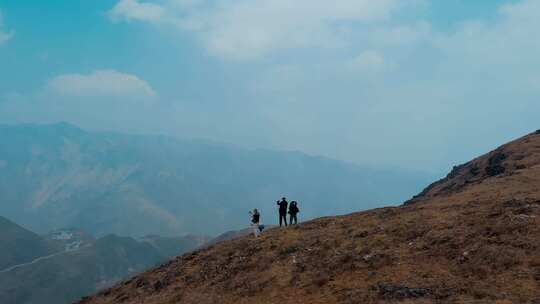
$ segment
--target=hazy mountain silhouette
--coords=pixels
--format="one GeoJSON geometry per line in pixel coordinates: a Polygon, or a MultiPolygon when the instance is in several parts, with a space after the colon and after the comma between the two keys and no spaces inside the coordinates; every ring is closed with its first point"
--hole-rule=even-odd
{"type": "Polygon", "coordinates": [[[228,145],[200,141],[175,139],[161,136],[138,136],[110,133],[88,132],[66,123],[49,125],[32,125],[0,126],[2,145],[0,153],[0,213],[41,234],[60,227],[77,227],[99,236],[109,233],[134,236],[151,234],[180,235],[185,233],[216,234],[229,230],[245,227],[249,220],[247,211],[257,206],[263,213],[263,220],[269,222],[274,219],[274,201],[282,195],[287,195],[301,202],[301,219],[373,207],[383,203],[403,200],[415,193],[429,181],[429,175],[402,170],[365,168],[351,164],[295,152],[275,152],[263,150],[247,150],[228,145]]]}
{"type": "Polygon", "coordinates": [[[343,216],[320,218],[294,227],[271,229],[258,239],[248,236],[223,242],[180,257],[153,270],[135,277],[81,302],[85,304],[140,303],[150,304],[165,303],[203,304],[218,303],[313,303],[536,303],[540,298],[540,186],[540,130],[503,146],[494,151],[455,168],[447,177],[433,184],[405,205],[371,210],[343,216]]]}
{"type": "Polygon", "coordinates": [[[78,231],[64,230],[42,237],[24,229],[0,216],[0,266],[0,303],[21,304],[68,304],[81,297],[99,290],[165,261],[174,256],[196,248],[204,244],[209,238],[192,236],[169,238],[156,236],[146,237],[137,241],[133,238],[110,235],[94,240],[78,231]],[[70,242],[80,244],[80,246],[64,246],[70,242]]]}
{"type": "Polygon", "coordinates": [[[58,243],[53,242],[43,238],[36,234],[28,230],[21,227],[5,218],[0,216],[0,243],[1,247],[0,252],[0,271],[14,265],[30,262],[37,258],[49,255],[62,250],[62,246],[58,243]]]}

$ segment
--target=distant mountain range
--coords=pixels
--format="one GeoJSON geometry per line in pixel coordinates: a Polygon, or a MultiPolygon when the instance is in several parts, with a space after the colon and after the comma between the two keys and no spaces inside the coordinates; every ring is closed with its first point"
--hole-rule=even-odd
{"type": "Polygon", "coordinates": [[[168,237],[150,236],[136,240],[132,238],[109,235],[96,240],[84,232],[70,229],[56,231],[45,236],[40,236],[23,228],[0,216],[0,298],[0,303],[13,304],[67,304],[119,281],[165,261],[172,257],[196,248],[207,242],[210,238],[193,236],[179,237],[168,237]]]}
{"type": "Polygon", "coordinates": [[[396,203],[410,197],[431,180],[430,174],[393,169],[381,169],[365,168],[344,162],[292,152],[275,152],[264,150],[247,150],[228,145],[158,136],[139,136],[85,131],[65,123],[47,125],[0,125],[0,213],[41,234],[62,227],[75,227],[99,236],[111,233],[133,236],[149,235],[215,234],[247,226],[249,219],[246,211],[258,207],[262,212],[264,221],[269,224],[274,222],[275,200],[284,195],[300,201],[301,219],[379,206],[383,203],[396,203]]]}

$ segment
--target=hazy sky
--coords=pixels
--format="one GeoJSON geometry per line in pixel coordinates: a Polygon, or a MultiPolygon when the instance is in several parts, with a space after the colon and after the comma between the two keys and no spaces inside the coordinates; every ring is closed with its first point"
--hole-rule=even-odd
{"type": "Polygon", "coordinates": [[[159,133],[185,137],[198,137],[233,143],[243,146],[302,151],[365,164],[397,166],[440,172],[513,138],[540,128],[540,0],[504,1],[500,0],[233,0],[0,0],[0,123],[67,121],[89,129],[105,129],[136,133],[159,133]]]}

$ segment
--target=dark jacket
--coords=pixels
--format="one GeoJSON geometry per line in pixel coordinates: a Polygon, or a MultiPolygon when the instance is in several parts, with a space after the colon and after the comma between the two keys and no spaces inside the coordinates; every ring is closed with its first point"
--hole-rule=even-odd
{"type": "Polygon", "coordinates": [[[252,223],[254,224],[258,224],[260,220],[260,213],[253,213],[252,216],[252,223]]]}
{"type": "Polygon", "coordinates": [[[281,213],[285,213],[287,212],[288,202],[286,200],[282,200],[278,202],[277,201],[277,205],[279,205],[279,212],[281,213]]]}
{"type": "Polygon", "coordinates": [[[290,204],[289,207],[289,211],[288,213],[292,215],[297,215],[295,214],[299,213],[299,209],[296,204],[290,204]]]}

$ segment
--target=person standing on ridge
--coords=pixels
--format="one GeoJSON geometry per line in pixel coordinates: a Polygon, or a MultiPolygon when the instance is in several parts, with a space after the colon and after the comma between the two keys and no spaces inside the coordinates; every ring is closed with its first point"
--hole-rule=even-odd
{"type": "Polygon", "coordinates": [[[288,203],[285,197],[283,197],[281,201],[277,201],[277,205],[279,206],[279,220],[280,228],[282,225],[284,221],[285,226],[287,226],[287,211],[288,203]]]}
{"type": "Polygon", "coordinates": [[[251,215],[251,224],[253,231],[253,233],[256,238],[259,237],[260,232],[262,232],[262,225],[260,225],[260,214],[257,209],[255,209],[251,212],[250,210],[249,214],[251,215]]]}
{"type": "Polygon", "coordinates": [[[292,201],[289,206],[289,211],[290,217],[289,224],[294,225],[292,224],[297,224],[297,214],[300,212],[296,201],[292,201]]]}

